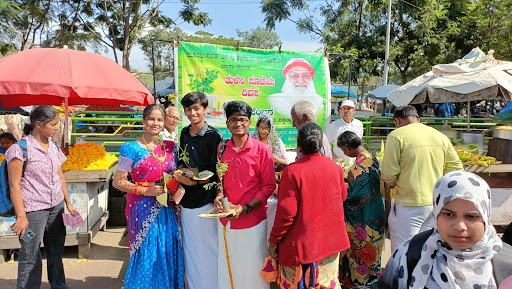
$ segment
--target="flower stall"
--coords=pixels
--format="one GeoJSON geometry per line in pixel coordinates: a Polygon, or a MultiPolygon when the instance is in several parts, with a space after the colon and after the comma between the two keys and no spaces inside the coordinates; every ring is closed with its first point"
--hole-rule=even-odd
{"type": "MultiPolygon", "coordinates": [[[[66,226],[67,233],[65,246],[73,246],[78,245],[78,258],[86,258],[89,256],[90,244],[93,238],[100,229],[104,229],[109,216],[108,207],[109,181],[112,177],[117,167],[117,157],[107,153],[103,147],[93,143],[88,142],[84,143],[79,143],[69,147],[67,159],[63,166],[64,175],[67,183],[68,192],[73,205],[80,214],[83,220],[83,224],[77,227],[66,226]]],[[[0,216],[0,249],[2,249],[4,257],[8,255],[7,249],[16,249],[20,247],[17,237],[11,232],[10,227],[15,221],[15,217],[5,218],[0,216]]]]}
{"type": "Polygon", "coordinates": [[[512,164],[498,164],[494,165],[485,166],[479,165],[470,165],[464,166],[464,170],[478,175],[484,179],[489,185],[491,189],[492,202],[492,208],[490,220],[493,225],[498,225],[505,226],[512,222],[512,210],[509,209],[512,207],[512,164]]]}

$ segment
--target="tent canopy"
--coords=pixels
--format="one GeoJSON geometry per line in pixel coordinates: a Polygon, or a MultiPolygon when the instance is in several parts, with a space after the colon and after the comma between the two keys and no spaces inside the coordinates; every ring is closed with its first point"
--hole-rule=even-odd
{"type": "Polygon", "coordinates": [[[506,100],[510,100],[512,96],[512,62],[496,60],[493,56],[493,49],[486,54],[478,48],[475,48],[463,58],[449,64],[441,64],[435,65],[431,71],[420,76],[403,85],[390,93],[388,99],[396,106],[400,106],[408,104],[431,103],[458,102],[463,102],[495,99],[499,96],[506,100]]]}
{"type": "Polygon", "coordinates": [[[347,90],[341,88],[335,87],[334,86],[331,90],[331,95],[348,95],[350,97],[356,98],[358,97],[357,94],[356,94],[352,92],[349,93],[347,90]]]}
{"type": "MultiPolygon", "coordinates": [[[[166,96],[175,92],[175,85],[174,78],[172,77],[167,77],[164,79],[156,81],[156,88],[157,96],[166,96]]],[[[153,86],[152,86],[147,89],[152,92],[154,91],[153,86]]]]}
{"type": "Polygon", "coordinates": [[[399,86],[400,85],[390,84],[386,84],[388,85],[383,85],[376,88],[370,92],[369,92],[368,96],[372,98],[381,99],[387,99],[389,94],[394,90],[398,88],[399,86]]]}

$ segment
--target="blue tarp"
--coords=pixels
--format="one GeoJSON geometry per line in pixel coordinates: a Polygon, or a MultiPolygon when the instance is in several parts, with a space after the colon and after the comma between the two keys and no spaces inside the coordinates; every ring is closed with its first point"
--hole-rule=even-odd
{"type": "Polygon", "coordinates": [[[331,89],[331,95],[349,95],[351,97],[355,98],[359,97],[355,94],[356,93],[350,92],[350,95],[347,90],[340,88],[339,88],[336,87],[331,89]]]}
{"type": "Polygon", "coordinates": [[[502,108],[498,114],[499,119],[502,120],[508,120],[512,119],[512,102],[509,102],[507,105],[502,108]]]}

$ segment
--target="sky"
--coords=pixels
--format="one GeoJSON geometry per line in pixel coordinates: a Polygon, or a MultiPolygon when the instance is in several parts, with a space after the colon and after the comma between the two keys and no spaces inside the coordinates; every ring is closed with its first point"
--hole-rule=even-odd
{"type": "MultiPolygon", "coordinates": [[[[191,24],[178,22],[180,28],[187,33],[192,34],[196,31],[206,31],[218,36],[238,38],[236,30],[245,31],[255,29],[259,26],[264,28],[264,16],[261,12],[260,4],[260,0],[202,0],[197,6],[200,11],[208,13],[212,20],[212,24],[206,27],[200,26],[198,27],[191,24]]],[[[317,40],[311,39],[311,35],[302,34],[298,33],[295,27],[295,24],[290,21],[286,21],[276,24],[275,32],[283,43],[281,47],[282,50],[313,52],[318,50],[321,46],[317,40]]],[[[147,61],[139,48],[135,47],[130,56],[130,62],[132,69],[136,69],[142,72],[149,72],[147,61]]],[[[173,19],[177,17],[178,10],[183,6],[178,0],[164,0],[161,6],[161,11],[167,16],[173,19]]]]}

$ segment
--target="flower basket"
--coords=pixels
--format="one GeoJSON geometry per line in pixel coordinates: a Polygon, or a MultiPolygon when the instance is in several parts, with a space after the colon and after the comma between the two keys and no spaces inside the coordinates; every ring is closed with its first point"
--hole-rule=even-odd
{"type": "Polygon", "coordinates": [[[112,177],[117,167],[118,162],[116,160],[108,169],[102,170],[71,170],[63,171],[66,182],[100,182],[109,181],[112,177]]]}

